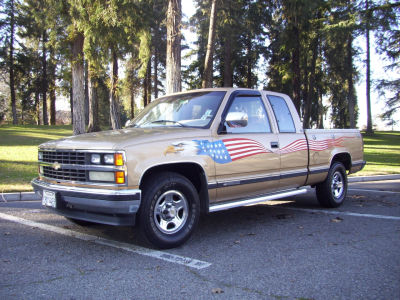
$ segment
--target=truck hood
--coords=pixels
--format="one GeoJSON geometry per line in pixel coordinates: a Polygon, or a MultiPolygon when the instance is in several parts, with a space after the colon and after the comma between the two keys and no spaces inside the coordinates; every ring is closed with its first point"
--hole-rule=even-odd
{"type": "Polygon", "coordinates": [[[159,128],[132,128],[84,134],[51,141],[41,144],[39,147],[43,149],[58,149],[81,150],[122,150],[130,146],[146,143],[150,143],[156,141],[182,139],[190,139],[208,135],[210,130],[206,129],[200,129],[176,127],[161,127],[159,128]]]}

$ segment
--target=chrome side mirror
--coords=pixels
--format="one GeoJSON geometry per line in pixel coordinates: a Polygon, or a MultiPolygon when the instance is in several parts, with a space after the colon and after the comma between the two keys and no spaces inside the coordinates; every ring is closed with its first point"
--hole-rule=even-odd
{"type": "Polygon", "coordinates": [[[227,114],[226,121],[227,125],[232,128],[245,127],[248,125],[248,116],[246,113],[242,112],[230,112],[227,114]]]}

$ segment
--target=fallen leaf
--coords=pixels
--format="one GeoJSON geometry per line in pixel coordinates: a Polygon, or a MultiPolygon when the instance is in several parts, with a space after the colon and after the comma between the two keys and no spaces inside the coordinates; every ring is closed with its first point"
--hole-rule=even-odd
{"type": "Polygon", "coordinates": [[[213,294],[221,294],[225,292],[220,288],[213,288],[212,291],[213,294]]]}
{"type": "Polygon", "coordinates": [[[338,223],[343,221],[343,218],[339,217],[335,217],[337,218],[331,219],[331,222],[338,223]]]}

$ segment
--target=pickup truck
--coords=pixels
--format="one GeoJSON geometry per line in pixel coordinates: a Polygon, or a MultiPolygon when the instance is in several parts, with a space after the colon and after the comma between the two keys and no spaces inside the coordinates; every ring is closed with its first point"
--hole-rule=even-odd
{"type": "Polygon", "coordinates": [[[316,187],[316,197],[323,207],[338,207],[345,199],[347,191],[347,175],[361,170],[365,164],[363,157],[363,140],[359,131],[351,129],[324,130],[304,129],[291,99],[286,95],[274,92],[235,88],[217,88],[196,90],[168,95],[154,101],[123,129],[78,135],[41,144],[38,150],[39,177],[31,181],[35,191],[41,195],[43,205],[79,224],[97,223],[127,226],[138,224],[145,237],[156,247],[167,248],[180,246],[191,236],[198,222],[200,213],[208,213],[306,193],[304,186],[316,187]]]}

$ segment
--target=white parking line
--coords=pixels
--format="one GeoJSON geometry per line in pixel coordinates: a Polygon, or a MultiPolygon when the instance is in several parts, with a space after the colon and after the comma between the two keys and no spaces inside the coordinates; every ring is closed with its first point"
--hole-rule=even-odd
{"type": "Polygon", "coordinates": [[[0,218],[27,226],[40,228],[40,229],[66,236],[95,243],[95,244],[104,245],[120,249],[137,254],[151,257],[174,263],[197,269],[203,269],[212,265],[210,263],[191,258],[168,253],[167,252],[154,250],[126,243],[119,242],[103,238],[96,236],[78,232],[68,229],[58,227],[37,222],[6,214],[0,212],[0,218]]]}
{"type": "Polygon", "coordinates": [[[376,190],[366,189],[350,188],[349,187],[348,191],[364,192],[373,193],[381,193],[396,194],[400,194],[400,192],[386,191],[376,190]]]}
{"type": "Polygon", "coordinates": [[[369,214],[365,214],[349,212],[343,212],[331,210],[308,209],[304,208],[290,207],[283,207],[286,209],[298,211],[303,211],[313,213],[320,213],[338,215],[344,215],[358,217],[362,217],[379,219],[383,219],[400,221],[400,217],[394,216],[381,215],[369,214]]]}

